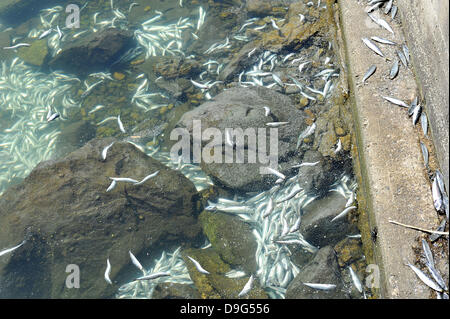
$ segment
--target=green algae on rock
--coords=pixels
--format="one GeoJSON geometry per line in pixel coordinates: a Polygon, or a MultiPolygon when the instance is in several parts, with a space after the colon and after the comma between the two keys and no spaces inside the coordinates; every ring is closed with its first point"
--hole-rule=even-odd
{"type": "Polygon", "coordinates": [[[23,47],[18,49],[18,56],[26,62],[32,65],[38,66],[42,66],[48,54],[48,50],[47,41],[44,39],[40,40],[37,40],[32,43],[30,47],[23,47]]]}

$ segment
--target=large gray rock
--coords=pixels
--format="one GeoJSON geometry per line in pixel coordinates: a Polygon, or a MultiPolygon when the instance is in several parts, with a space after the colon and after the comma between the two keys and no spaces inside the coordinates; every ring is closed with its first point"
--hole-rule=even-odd
{"type": "Polygon", "coordinates": [[[113,28],[104,30],[81,39],[63,48],[62,52],[55,56],[48,64],[54,70],[60,70],[81,76],[84,76],[90,73],[105,70],[123,54],[126,50],[135,45],[132,32],[113,28]]]}
{"type": "Polygon", "coordinates": [[[344,238],[348,234],[357,232],[356,226],[348,222],[348,215],[344,217],[331,222],[331,220],[345,209],[346,200],[343,196],[336,192],[331,192],[329,195],[321,199],[313,201],[304,210],[304,214],[302,217],[302,223],[300,227],[300,232],[308,242],[317,247],[322,247],[335,244],[344,238]]]}
{"type": "MultiPolygon", "coordinates": [[[[178,128],[186,128],[192,138],[194,120],[201,121],[202,137],[206,128],[218,128],[222,134],[222,142],[216,145],[222,145],[222,163],[201,161],[201,168],[218,183],[228,188],[246,191],[260,191],[271,187],[276,179],[273,174],[260,174],[260,167],[266,166],[270,163],[261,163],[261,156],[256,156],[256,163],[249,163],[247,149],[242,163],[237,163],[235,157],[232,163],[225,163],[224,149],[225,151],[225,128],[239,128],[243,130],[252,129],[257,133],[259,128],[266,129],[266,149],[260,149],[264,154],[269,155],[269,149],[275,146],[270,144],[270,131],[265,124],[269,122],[289,122],[289,124],[277,128],[278,136],[278,155],[279,170],[288,176],[296,172],[290,167],[300,162],[303,152],[296,149],[298,135],[306,128],[304,112],[295,107],[289,97],[263,87],[244,88],[236,87],[225,91],[191,111],[184,114],[177,125],[178,128]],[[263,106],[268,106],[271,110],[270,115],[266,117],[263,106]]],[[[257,146],[249,145],[246,137],[244,147],[248,147],[259,153],[259,142],[265,139],[257,137],[257,146]]],[[[212,141],[204,140],[201,142],[203,147],[212,141]]],[[[196,145],[201,141],[195,140],[196,145]]]]}
{"type": "Polygon", "coordinates": [[[344,289],[344,285],[342,281],[335,253],[332,247],[326,246],[319,250],[313,260],[308,263],[292,281],[287,288],[285,297],[288,299],[347,299],[348,297],[344,289]],[[333,284],[337,287],[329,291],[314,289],[303,284],[306,283],[333,284]]]}
{"type": "Polygon", "coordinates": [[[101,156],[102,149],[113,139],[96,139],[63,158],[40,163],[21,184],[9,188],[0,198],[0,249],[14,246],[25,240],[25,244],[14,251],[1,257],[0,270],[0,298],[102,298],[111,296],[116,292],[124,273],[132,267],[128,251],[132,251],[139,259],[150,251],[160,248],[162,244],[179,244],[184,241],[191,242],[202,232],[196,218],[196,210],[198,194],[193,184],[181,174],[168,168],[141,152],[131,144],[117,141],[109,150],[105,162],[101,156]],[[111,182],[110,177],[129,177],[138,180],[158,170],[160,174],[137,187],[130,183],[119,182],[113,190],[105,192],[111,182]],[[71,263],[79,266],[81,276],[79,289],[66,287],[65,282],[68,275],[66,268],[71,263]],[[108,257],[112,267],[110,278],[114,285],[109,285],[103,277],[108,257]]]}
{"type": "Polygon", "coordinates": [[[298,182],[299,186],[303,188],[307,193],[311,193],[320,195],[329,190],[329,186],[334,182],[335,176],[333,176],[337,173],[341,173],[340,171],[333,173],[334,172],[331,168],[331,162],[325,159],[320,153],[316,151],[309,150],[305,152],[302,162],[311,163],[320,162],[313,166],[303,166],[299,168],[298,177],[298,182]]]}

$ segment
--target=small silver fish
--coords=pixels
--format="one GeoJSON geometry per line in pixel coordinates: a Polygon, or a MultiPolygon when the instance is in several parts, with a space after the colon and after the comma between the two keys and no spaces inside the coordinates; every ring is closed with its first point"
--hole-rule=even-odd
{"type": "Polygon", "coordinates": [[[372,65],[367,71],[364,76],[362,80],[363,83],[371,76],[375,73],[376,69],[376,65],[372,65]]]}
{"type": "Polygon", "coordinates": [[[349,270],[353,283],[359,292],[361,293],[363,292],[363,288],[361,282],[356,274],[353,270],[351,266],[348,266],[349,270]]]}
{"type": "MultiPolygon", "coordinates": [[[[439,226],[436,230],[442,232],[445,230],[446,222],[448,222],[444,218],[439,226]]],[[[442,235],[443,234],[434,233],[429,237],[431,242],[433,242],[440,238],[442,235]]]]}
{"type": "Polygon", "coordinates": [[[412,116],[414,110],[418,103],[418,97],[416,96],[408,108],[408,116],[412,116]]]}
{"type": "Polygon", "coordinates": [[[404,102],[395,98],[383,96],[383,98],[390,102],[390,103],[394,103],[393,104],[407,108],[408,108],[408,105],[404,102]]]}
{"type": "Polygon", "coordinates": [[[49,35],[49,34],[54,30],[51,28],[45,31],[40,35],[38,39],[42,39],[49,35]]]}
{"type": "Polygon", "coordinates": [[[390,71],[389,77],[391,81],[392,80],[398,75],[399,69],[399,60],[396,60],[393,65],[390,71]]]}
{"type": "Polygon", "coordinates": [[[233,279],[245,277],[244,276],[247,274],[243,271],[231,270],[224,275],[228,278],[233,278],[233,279]]]}
{"type": "Polygon", "coordinates": [[[31,45],[27,43],[19,43],[13,46],[7,47],[3,47],[3,49],[16,49],[22,47],[28,47],[31,45]]]}
{"type": "Polygon", "coordinates": [[[289,122],[270,122],[265,124],[268,126],[271,127],[277,127],[289,124],[289,122]]]}
{"type": "Polygon", "coordinates": [[[332,222],[345,216],[352,210],[356,209],[358,207],[354,206],[352,206],[345,208],[345,209],[331,220],[331,222],[332,222]]]}
{"type": "Polygon", "coordinates": [[[127,178],[115,177],[110,177],[111,180],[118,182],[128,182],[133,183],[135,184],[139,182],[131,178],[127,178]]]}
{"type": "Polygon", "coordinates": [[[387,39],[382,38],[377,36],[372,36],[371,38],[372,40],[383,44],[392,45],[396,45],[396,43],[387,39]]]}
{"type": "Polygon", "coordinates": [[[441,292],[443,291],[441,287],[428,277],[420,270],[414,266],[410,264],[407,264],[416,274],[419,278],[423,282],[428,286],[433,289],[439,292],[441,292]]]}
{"type": "Polygon", "coordinates": [[[392,8],[393,2],[393,0],[389,0],[385,7],[384,12],[385,15],[387,15],[392,8]]]}
{"type": "Polygon", "coordinates": [[[424,161],[425,167],[428,167],[429,155],[428,149],[427,149],[426,145],[421,142],[420,143],[421,148],[424,161]]]}
{"type": "Polygon", "coordinates": [[[245,285],[241,291],[238,295],[238,297],[240,297],[244,296],[249,293],[252,288],[253,283],[254,279],[253,275],[251,275],[248,281],[245,285]]]}
{"type": "Polygon", "coordinates": [[[2,256],[15,250],[22,246],[25,242],[25,239],[23,242],[18,245],[11,248],[10,248],[0,251],[0,256],[2,256]]]}
{"type": "Polygon", "coordinates": [[[410,56],[408,46],[407,48],[406,44],[403,44],[402,47],[403,53],[405,57],[408,64],[410,63],[410,56]]]}
{"type": "Polygon", "coordinates": [[[270,108],[267,106],[262,107],[264,108],[265,112],[265,116],[269,116],[271,111],[270,112],[270,108]]]}
{"type": "Polygon", "coordinates": [[[270,173],[275,175],[283,180],[285,180],[286,176],[280,172],[270,167],[266,167],[266,168],[270,173]]]}
{"type": "Polygon", "coordinates": [[[393,20],[395,17],[397,13],[398,7],[394,5],[393,6],[391,10],[391,19],[393,20]]]}
{"type": "Polygon", "coordinates": [[[434,206],[436,210],[436,211],[440,212],[442,210],[443,206],[442,194],[441,193],[438,184],[436,176],[432,184],[432,194],[434,206]]]}
{"type": "Polygon", "coordinates": [[[129,251],[129,254],[133,264],[140,270],[144,273],[145,276],[145,272],[143,266],[141,264],[131,251],[129,251]]]}
{"type": "Polygon", "coordinates": [[[112,285],[112,282],[109,276],[110,276],[111,270],[111,265],[108,257],[107,262],[107,266],[105,272],[104,277],[107,282],[112,285]]]}
{"type": "Polygon", "coordinates": [[[422,245],[425,255],[426,258],[429,264],[434,267],[434,261],[432,253],[430,248],[426,240],[422,239],[422,245]]]}
{"type": "Polygon", "coordinates": [[[263,214],[262,217],[265,218],[270,215],[274,208],[274,204],[272,196],[269,200],[269,201],[263,214]]]}
{"type": "Polygon", "coordinates": [[[113,180],[110,185],[107,189],[106,192],[108,192],[115,188],[115,187],[117,183],[115,180],[113,180]]]}
{"type": "Polygon", "coordinates": [[[50,122],[57,119],[59,117],[59,113],[53,113],[47,120],[47,122],[50,122]]]}
{"type": "Polygon", "coordinates": [[[363,43],[370,49],[380,56],[384,57],[384,56],[380,49],[373,43],[367,38],[362,38],[363,43]]]}
{"type": "Polygon", "coordinates": [[[332,290],[336,288],[336,285],[332,284],[328,284],[310,283],[302,283],[305,285],[311,288],[321,290],[327,291],[332,290]]]}
{"type": "Polygon", "coordinates": [[[203,268],[200,264],[200,263],[196,261],[196,260],[189,256],[187,256],[194,264],[197,270],[202,273],[205,274],[211,274],[203,268]]]}
{"type": "Polygon", "coordinates": [[[112,142],[112,143],[105,147],[102,151],[102,159],[105,160],[106,160],[107,152],[109,149],[115,142],[112,142]]]}
{"type": "Polygon", "coordinates": [[[122,121],[120,119],[120,114],[117,118],[117,123],[118,121],[119,128],[121,132],[126,133],[126,129],[125,131],[122,121]]]}
{"type": "Polygon", "coordinates": [[[170,273],[168,272],[156,272],[158,273],[154,273],[140,277],[137,278],[137,280],[149,280],[156,279],[161,277],[170,276],[170,273]]]}
{"type": "Polygon", "coordinates": [[[413,113],[412,119],[413,125],[417,125],[416,124],[419,118],[422,111],[422,109],[421,105],[417,105],[414,110],[413,113]]]}
{"type": "Polygon", "coordinates": [[[406,67],[408,66],[408,63],[406,58],[403,52],[399,50],[397,50],[397,54],[403,65],[406,67]]]}
{"type": "Polygon", "coordinates": [[[426,136],[427,138],[428,126],[428,122],[427,117],[425,112],[422,112],[420,119],[421,121],[421,125],[424,136],[426,136]]]}
{"type": "Polygon", "coordinates": [[[139,182],[138,182],[133,185],[138,185],[142,184],[147,181],[147,180],[156,176],[157,174],[158,176],[159,170],[155,172],[151,174],[150,174],[145,177],[139,182]]]}

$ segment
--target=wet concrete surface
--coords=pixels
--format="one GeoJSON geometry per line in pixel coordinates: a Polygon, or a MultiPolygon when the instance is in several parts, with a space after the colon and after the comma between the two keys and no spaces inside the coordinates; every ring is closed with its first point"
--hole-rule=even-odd
{"type": "Polygon", "coordinates": [[[420,149],[418,129],[420,124],[414,127],[406,109],[390,103],[382,98],[383,95],[400,99],[409,104],[419,92],[416,83],[413,72],[402,65],[398,76],[393,80],[389,80],[389,72],[393,62],[397,60],[396,47],[377,43],[385,57],[378,56],[364,44],[361,38],[375,36],[386,38],[401,44],[405,42],[398,17],[393,22],[389,16],[375,12],[374,15],[385,19],[394,30],[394,35],[377,25],[369,18],[362,1],[338,1],[341,12],[341,24],[346,50],[347,65],[349,73],[350,91],[353,102],[353,110],[363,178],[367,187],[362,186],[362,191],[367,199],[371,227],[378,227],[378,236],[375,246],[375,260],[380,269],[381,281],[381,298],[430,298],[430,291],[405,264],[414,262],[416,258],[413,247],[417,245],[417,238],[423,235],[417,231],[391,224],[388,220],[394,220],[402,223],[434,230],[440,223],[433,206],[432,196],[420,149]],[[365,85],[361,85],[362,78],[371,65],[377,65],[376,73],[370,77],[365,85]]]}

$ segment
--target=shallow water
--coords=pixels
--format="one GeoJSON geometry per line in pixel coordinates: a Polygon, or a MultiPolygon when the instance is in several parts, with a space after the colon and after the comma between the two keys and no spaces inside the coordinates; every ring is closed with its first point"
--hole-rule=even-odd
{"type": "MultiPolygon", "coordinates": [[[[135,40],[144,53],[126,60],[118,69],[92,73],[85,79],[60,71],[53,71],[29,65],[13,49],[1,51],[0,97],[0,195],[10,186],[20,183],[38,163],[53,158],[59,158],[78,148],[94,137],[111,137],[132,142],[145,153],[173,169],[178,170],[193,182],[198,191],[206,190],[215,183],[196,165],[171,158],[167,145],[167,128],[173,114],[183,107],[185,112],[214,97],[230,87],[220,80],[220,75],[230,61],[243,46],[261,38],[263,33],[275,32],[286,23],[286,14],[270,15],[266,17],[240,16],[238,8],[225,4],[210,6],[205,2],[176,1],[140,1],[143,5],[133,6],[129,1],[91,1],[79,3],[81,22],[80,28],[72,29],[64,27],[67,15],[62,6],[40,11],[27,26],[27,32],[3,25],[1,29],[8,32],[11,41],[8,45],[34,41],[45,31],[51,28],[56,29],[45,38],[50,57],[56,56],[73,42],[111,27],[133,31],[135,40]],[[153,61],[162,56],[198,61],[202,71],[192,77],[192,88],[186,94],[174,94],[156,84],[171,74],[164,65],[173,63],[166,59],[159,65],[153,61]],[[83,133],[71,129],[80,123],[87,124],[90,129],[83,133]],[[57,112],[60,118],[47,122],[48,116],[57,112]],[[120,114],[125,132],[121,132],[117,119],[120,114]],[[147,73],[137,66],[148,64],[147,73]],[[155,74],[155,67],[163,75],[155,74]]],[[[355,205],[356,183],[350,171],[343,167],[351,167],[351,157],[346,155],[333,173],[340,177],[326,189],[308,193],[299,189],[296,174],[258,194],[228,191],[229,198],[222,196],[209,200],[207,210],[224,211],[246,222],[252,227],[257,246],[256,257],[257,270],[253,275],[270,298],[284,298],[286,289],[301,269],[291,259],[293,250],[313,254],[319,249],[308,243],[294,225],[299,225],[304,209],[318,198],[318,193],[339,192],[350,205],[355,205]],[[270,213],[263,217],[271,200],[278,203],[270,213]],[[287,200],[283,200],[295,189],[298,194],[287,200]],[[277,243],[291,240],[294,244],[277,243]]],[[[256,61],[240,68],[230,82],[234,87],[264,86],[287,94],[305,109],[320,116],[329,109],[341,76],[333,45],[329,40],[316,37],[300,50],[255,50],[248,53],[256,61]]],[[[156,284],[167,282],[193,284],[188,270],[176,247],[169,247],[158,254],[150,252],[142,273],[167,272],[171,274],[151,281],[135,281],[135,270],[121,276],[128,280],[118,286],[116,298],[151,298],[156,284]]],[[[315,1],[305,7],[315,6],[320,14],[326,14],[326,6],[315,1]]],[[[352,286],[349,274],[342,269],[346,277],[345,290],[350,294],[352,286]]],[[[317,20],[306,11],[297,17],[301,21],[317,20]]],[[[305,135],[299,142],[303,149],[313,148],[313,143],[303,142],[305,135]]],[[[12,247],[16,243],[0,243],[0,249],[12,247]]],[[[339,139],[335,152],[349,152],[343,149],[339,139]]]]}

